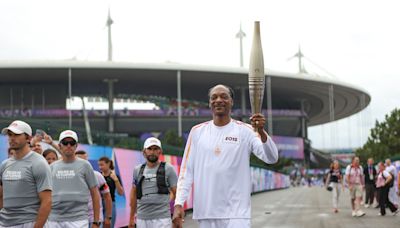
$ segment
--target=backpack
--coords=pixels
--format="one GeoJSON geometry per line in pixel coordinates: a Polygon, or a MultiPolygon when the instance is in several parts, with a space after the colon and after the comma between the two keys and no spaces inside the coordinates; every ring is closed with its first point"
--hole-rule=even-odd
{"type": "MultiPolygon", "coordinates": [[[[165,162],[161,162],[157,170],[156,175],[156,179],[158,191],[158,194],[169,194],[169,190],[166,183],[165,176],[165,162]]],[[[138,183],[136,187],[137,195],[136,193],[137,199],[141,199],[142,197],[142,183],[144,179],[145,178],[143,174],[146,164],[145,162],[140,168],[138,175],[138,179],[139,179],[138,183]]]]}

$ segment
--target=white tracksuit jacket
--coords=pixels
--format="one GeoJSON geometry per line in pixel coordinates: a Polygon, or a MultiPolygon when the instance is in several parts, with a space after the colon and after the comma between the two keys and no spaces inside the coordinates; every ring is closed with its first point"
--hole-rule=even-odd
{"type": "Polygon", "coordinates": [[[186,146],[180,170],[177,187],[177,193],[175,203],[177,205],[183,205],[189,194],[193,183],[193,219],[229,219],[236,218],[249,219],[251,216],[251,202],[250,198],[251,190],[251,181],[249,160],[251,152],[266,163],[275,163],[278,159],[278,151],[270,136],[264,144],[258,135],[250,125],[232,119],[230,123],[222,127],[215,126],[212,120],[195,126],[191,129],[186,146]]]}

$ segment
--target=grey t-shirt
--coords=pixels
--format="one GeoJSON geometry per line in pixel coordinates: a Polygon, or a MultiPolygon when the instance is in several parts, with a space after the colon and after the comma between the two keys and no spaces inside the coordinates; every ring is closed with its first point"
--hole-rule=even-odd
{"type": "Polygon", "coordinates": [[[76,158],[76,160],[72,162],[57,161],[50,165],[53,183],[52,204],[52,209],[49,218],[50,221],[75,221],[88,219],[88,202],[90,195],[90,188],[97,186],[97,179],[89,162],[80,158],[76,158]]]}
{"type": "MultiPolygon", "coordinates": [[[[142,183],[142,198],[137,201],[137,218],[142,219],[151,219],[170,218],[171,214],[170,209],[170,199],[168,194],[158,194],[158,191],[156,179],[156,175],[159,165],[153,168],[145,167],[143,174],[145,178],[142,183]]],[[[176,187],[177,183],[177,175],[174,169],[170,164],[166,163],[165,168],[165,173],[166,183],[169,188],[176,187]]],[[[133,178],[133,185],[136,186],[139,181],[139,177],[138,177],[141,165],[139,165],[134,169],[133,178]]]]}
{"type": "Polygon", "coordinates": [[[0,182],[3,188],[3,207],[0,211],[0,226],[13,226],[25,223],[34,222],[36,219],[40,205],[39,193],[43,191],[52,189],[50,168],[43,156],[40,155],[35,152],[31,151],[21,159],[9,158],[2,163],[0,167],[0,182]]]}

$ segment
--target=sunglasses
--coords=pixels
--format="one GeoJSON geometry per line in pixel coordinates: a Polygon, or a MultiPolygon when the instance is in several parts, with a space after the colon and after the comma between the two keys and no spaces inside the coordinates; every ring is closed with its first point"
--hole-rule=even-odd
{"type": "Polygon", "coordinates": [[[65,146],[69,145],[68,144],[72,146],[75,146],[76,144],[76,142],[74,141],[61,141],[61,144],[65,146]]]}

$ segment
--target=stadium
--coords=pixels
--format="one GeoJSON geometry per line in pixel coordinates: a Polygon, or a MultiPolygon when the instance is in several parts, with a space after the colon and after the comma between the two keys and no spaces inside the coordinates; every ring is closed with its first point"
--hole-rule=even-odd
{"type": "MultiPolygon", "coordinates": [[[[141,135],[151,133],[159,135],[171,129],[177,130],[178,134],[185,136],[193,125],[211,119],[211,113],[207,106],[208,96],[208,89],[217,84],[226,84],[235,90],[233,117],[245,121],[250,115],[250,108],[247,83],[248,69],[241,67],[224,67],[177,64],[173,63],[155,64],[145,64],[122,62],[95,62],[67,60],[63,61],[0,61],[1,92],[0,105],[1,124],[5,126],[13,119],[19,118],[30,122],[34,128],[42,128],[50,132],[71,127],[79,132],[82,138],[86,138],[89,144],[105,144],[95,137],[101,135],[108,138],[114,138],[131,136],[140,138],[141,135]],[[67,108],[70,96],[71,100],[81,97],[98,98],[122,103],[134,100],[137,103],[149,103],[153,105],[146,109],[123,107],[118,110],[113,106],[96,110],[92,108],[81,107],[77,109],[67,108]]],[[[270,80],[271,116],[267,113],[268,101],[267,92],[263,101],[264,115],[273,120],[270,130],[283,155],[289,157],[309,162],[311,153],[314,154],[314,162],[318,163],[324,156],[313,149],[307,133],[307,127],[326,123],[348,117],[367,107],[371,99],[369,94],[361,88],[332,78],[304,73],[292,74],[265,69],[266,75],[270,80]]]]}

